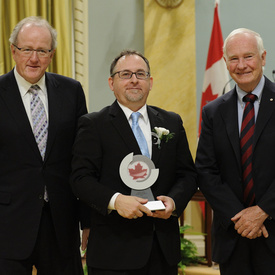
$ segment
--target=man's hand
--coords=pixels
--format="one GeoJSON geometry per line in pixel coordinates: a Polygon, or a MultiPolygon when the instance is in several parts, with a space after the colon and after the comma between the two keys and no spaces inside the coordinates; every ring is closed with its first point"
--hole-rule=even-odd
{"type": "Polygon", "coordinates": [[[128,196],[120,194],[116,197],[115,204],[115,209],[117,210],[118,214],[125,218],[131,219],[135,219],[139,217],[141,217],[145,214],[148,216],[152,216],[153,214],[148,208],[143,205],[144,204],[148,202],[148,200],[147,199],[143,199],[135,196],[128,196]]]}
{"type": "Polygon", "coordinates": [[[165,210],[161,210],[153,212],[153,217],[156,218],[166,219],[170,218],[175,207],[175,204],[173,199],[167,196],[158,196],[157,199],[162,201],[165,206],[165,210]]]}
{"type": "Polygon", "coordinates": [[[263,224],[264,222],[268,216],[268,214],[263,211],[259,206],[252,206],[254,207],[249,207],[236,214],[231,220],[235,223],[235,228],[239,234],[243,237],[245,237],[250,239],[254,239],[263,235],[266,239],[268,237],[268,233],[264,225],[263,224]]]}

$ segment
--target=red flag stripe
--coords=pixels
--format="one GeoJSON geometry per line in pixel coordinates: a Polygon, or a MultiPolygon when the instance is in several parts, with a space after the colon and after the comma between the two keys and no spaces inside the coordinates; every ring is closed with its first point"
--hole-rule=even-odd
{"type": "Polygon", "coordinates": [[[206,70],[212,66],[212,65],[223,57],[223,52],[222,48],[223,44],[223,40],[221,27],[219,19],[218,10],[218,4],[216,4],[214,12],[214,20],[213,25],[210,42],[208,54],[208,57],[206,66],[206,70]]]}
{"type": "MultiPolygon", "coordinates": [[[[207,59],[206,63],[206,67],[203,84],[201,103],[198,132],[198,136],[200,136],[201,128],[202,112],[202,108],[209,102],[214,100],[223,93],[223,89],[226,92],[230,90],[230,86],[227,84],[229,80],[227,68],[225,63],[223,59],[223,53],[222,49],[223,45],[223,39],[221,27],[219,18],[218,9],[218,1],[216,0],[216,6],[215,4],[213,23],[210,40],[207,59]]],[[[204,218],[205,216],[205,202],[199,202],[204,218]]]]}

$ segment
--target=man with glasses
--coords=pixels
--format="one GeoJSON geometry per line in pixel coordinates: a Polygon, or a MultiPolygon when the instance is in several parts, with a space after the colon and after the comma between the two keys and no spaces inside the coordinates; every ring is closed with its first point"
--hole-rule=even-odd
{"type": "Polygon", "coordinates": [[[0,77],[0,208],[0,274],[7,275],[32,274],[33,265],[37,268],[38,274],[59,275],[78,275],[83,274],[79,247],[80,243],[79,228],[79,202],[72,192],[69,182],[69,178],[71,170],[71,152],[76,132],[77,119],[87,112],[84,94],[80,83],[72,79],[59,75],[45,72],[52,60],[56,47],[56,32],[47,21],[38,17],[28,17],[19,22],[14,29],[10,37],[12,55],[16,65],[12,71],[0,77]]]}
{"type": "MultiPolygon", "coordinates": [[[[178,218],[196,190],[196,172],[180,116],[156,107],[148,106],[146,102],[153,83],[148,60],[141,54],[135,51],[126,50],[119,54],[112,63],[110,69],[109,85],[117,100],[113,104],[97,112],[82,116],[79,121],[79,127],[73,151],[73,162],[72,185],[74,194],[92,208],[91,225],[91,234],[88,242],[87,259],[89,274],[98,275],[124,274],[149,275],[177,275],[177,264],[180,259],[180,244],[178,218]],[[162,201],[164,209],[155,211],[147,205],[148,199],[139,193],[131,194],[131,190],[123,180],[124,176],[128,169],[125,160],[132,152],[136,158],[151,160],[159,171],[158,177],[150,188],[153,195],[153,200],[162,201]],[[138,128],[134,118],[136,113],[138,117],[138,128]]],[[[131,172],[136,178],[140,177],[140,184],[144,184],[143,178],[150,174],[142,162],[137,161],[131,172]]]]}

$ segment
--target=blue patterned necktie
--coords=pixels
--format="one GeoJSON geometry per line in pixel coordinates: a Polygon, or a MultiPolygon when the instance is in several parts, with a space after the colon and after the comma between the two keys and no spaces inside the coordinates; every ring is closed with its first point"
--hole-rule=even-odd
{"type": "Polygon", "coordinates": [[[33,131],[42,159],[44,160],[46,148],[48,131],[48,125],[46,113],[43,102],[41,100],[38,94],[39,89],[40,89],[38,85],[34,85],[30,87],[29,91],[32,95],[31,101],[30,103],[31,111],[31,115],[33,123],[33,131]]]}
{"type": "MultiPolygon", "coordinates": [[[[33,133],[41,155],[42,159],[44,160],[46,148],[48,132],[48,125],[46,113],[43,102],[41,100],[38,94],[38,93],[40,89],[38,85],[32,85],[29,90],[29,91],[32,95],[30,104],[32,121],[33,123],[33,133]]],[[[48,195],[46,187],[45,188],[44,195],[44,199],[45,201],[49,201],[48,195]]]]}
{"type": "Polygon", "coordinates": [[[139,146],[142,154],[143,155],[149,158],[150,158],[150,156],[148,148],[147,142],[143,133],[140,127],[139,128],[138,120],[141,114],[138,112],[134,112],[131,114],[132,122],[132,129],[139,146]]]}

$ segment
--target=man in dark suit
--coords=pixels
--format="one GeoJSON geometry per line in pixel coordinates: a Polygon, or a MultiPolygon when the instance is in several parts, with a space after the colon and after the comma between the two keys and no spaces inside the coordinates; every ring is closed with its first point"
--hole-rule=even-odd
{"type": "Polygon", "coordinates": [[[89,274],[99,275],[124,274],[150,274],[177,275],[177,264],[180,259],[180,244],[178,218],[196,190],[196,175],[194,165],[180,116],[174,113],[163,110],[159,108],[146,105],[146,101],[153,84],[148,60],[141,54],[135,51],[124,51],[111,63],[109,85],[117,100],[111,105],[97,112],[86,115],[80,118],[78,132],[73,150],[72,175],[74,193],[82,200],[92,208],[91,231],[87,251],[87,259],[89,274]],[[130,196],[131,188],[127,187],[122,180],[119,172],[120,164],[127,154],[141,155],[141,150],[131,128],[132,122],[132,112],[140,112],[139,124],[145,137],[150,156],[155,165],[159,170],[159,176],[151,188],[154,198],[163,202],[165,210],[150,211],[145,205],[148,199],[137,196],[130,196]],[[165,135],[152,141],[152,131],[155,127],[161,127],[166,129],[157,129],[165,135]],[[172,138],[165,142],[165,137],[172,138]]]}
{"type": "Polygon", "coordinates": [[[275,214],[275,148],[274,144],[275,136],[275,85],[263,75],[263,67],[266,61],[266,52],[264,48],[262,39],[259,34],[247,29],[240,28],[233,31],[224,42],[224,57],[229,73],[237,85],[231,91],[206,105],[202,113],[202,130],[197,151],[196,164],[199,177],[199,187],[214,210],[214,217],[212,230],[213,242],[213,260],[220,264],[221,274],[264,275],[273,274],[275,254],[275,224],[274,220],[275,214]]]}
{"type": "Polygon", "coordinates": [[[83,274],[79,247],[80,243],[79,228],[79,202],[72,192],[69,180],[71,169],[71,152],[76,133],[77,119],[87,112],[83,90],[79,82],[72,79],[55,74],[45,72],[53,57],[56,46],[56,32],[47,21],[37,17],[28,17],[18,23],[10,37],[11,49],[16,65],[12,71],[0,77],[0,191],[0,274],[4,275],[27,274],[32,274],[32,266],[35,265],[39,274],[58,275],[62,274],[69,275],[83,274]],[[45,119],[40,130],[42,143],[35,138],[34,127],[40,127],[34,118],[33,111],[38,113],[37,109],[41,109],[45,119]],[[34,104],[31,85],[39,85],[33,88],[39,92],[34,104]]]}

